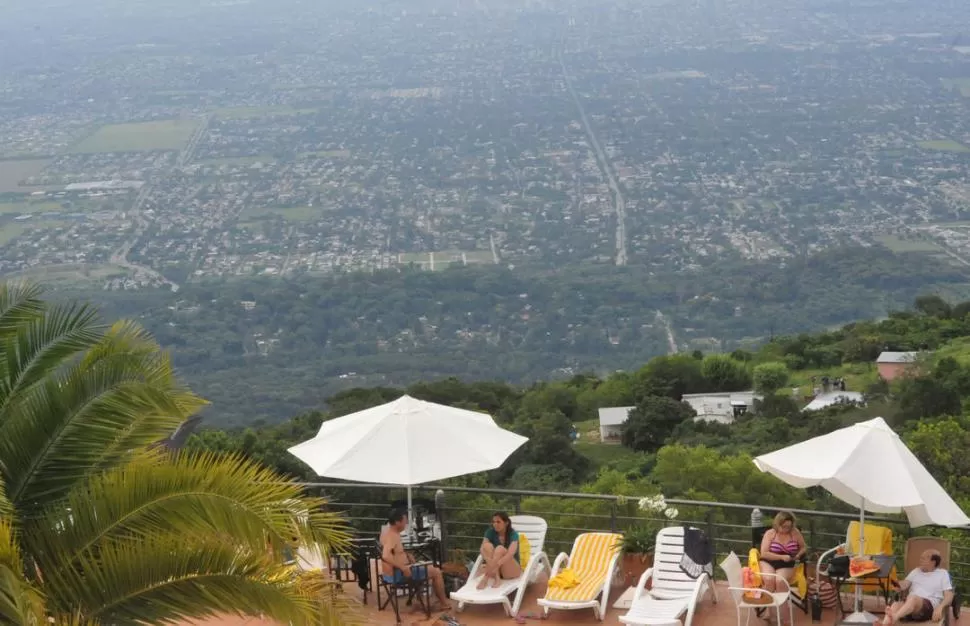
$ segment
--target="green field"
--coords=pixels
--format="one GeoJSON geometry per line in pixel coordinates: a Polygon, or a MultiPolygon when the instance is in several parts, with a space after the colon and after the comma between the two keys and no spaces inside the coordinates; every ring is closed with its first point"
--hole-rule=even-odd
{"type": "Polygon", "coordinates": [[[299,206],[292,207],[253,207],[245,209],[240,216],[241,222],[250,223],[263,219],[269,219],[275,217],[279,217],[289,222],[311,222],[320,219],[323,215],[325,211],[319,207],[299,206]]]}
{"type": "Polygon", "coordinates": [[[960,143],[950,139],[943,140],[924,141],[918,142],[918,146],[925,150],[929,150],[961,153],[970,152],[970,148],[960,143]]]}
{"type": "Polygon", "coordinates": [[[884,235],[873,238],[878,242],[892,251],[896,253],[937,253],[941,250],[939,246],[932,241],[921,239],[914,240],[904,239],[894,235],[884,235]]]}
{"type": "Polygon", "coordinates": [[[29,160],[14,160],[0,161],[0,193],[9,192],[28,192],[36,189],[19,185],[20,181],[30,176],[38,174],[47,166],[50,161],[45,159],[33,159],[29,160]]]}
{"type": "Polygon", "coordinates": [[[276,160],[270,155],[257,155],[255,156],[250,156],[232,157],[205,159],[196,162],[204,165],[237,165],[241,166],[250,165],[257,163],[271,163],[276,160]]]}
{"type": "Polygon", "coordinates": [[[168,120],[103,126],[73,147],[72,152],[78,153],[166,151],[183,149],[198,126],[199,121],[195,119],[176,119],[168,120]]]}
{"type": "Polygon", "coordinates": [[[5,245],[23,233],[30,230],[41,230],[55,228],[65,225],[66,222],[55,219],[29,219],[31,220],[15,221],[8,222],[0,226],[0,246],[5,245]]]}
{"type": "Polygon", "coordinates": [[[491,252],[486,250],[467,251],[453,250],[444,251],[407,253],[398,253],[398,263],[405,265],[414,264],[430,269],[433,253],[434,270],[442,270],[448,268],[451,263],[468,264],[492,263],[494,259],[491,252]]]}
{"type": "Polygon", "coordinates": [[[304,158],[349,158],[351,154],[349,150],[326,150],[322,151],[318,151],[303,153],[300,156],[304,158]]]}
{"type": "Polygon", "coordinates": [[[318,109],[312,108],[298,108],[282,105],[277,106],[265,106],[263,107],[255,106],[226,107],[218,109],[214,112],[215,116],[222,119],[244,119],[274,116],[280,116],[299,115],[316,113],[318,109]]]}
{"type": "Polygon", "coordinates": [[[122,267],[108,264],[100,265],[89,265],[71,264],[69,265],[56,265],[34,268],[30,270],[4,276],[5,279],[26,279],[46,284],[66,284],[73,285],[84,282],[103,282],[109,278],[126,276],[128,271],[122,267]]]}
{"type": "Polygon", "coordinates": [[[970,78],[957,78],[953,79],[941,79],[945,88],[953,90],[957,90],[965,97],[970,97],[970,78]]]}
{"type": "Polygon", "coordinates": [[[6,203],[0,202],[0,214],[10,214],[14,215],[36,213],[41,213],[51,211],[61,211],[63,209],[60,203],[47,201],[33,202],[28,201],[26,202],[14,202],[6,203]]]}
{"type": "Polygon", "coordinates": [[[5,245],[23,233],[27,230],[25,222],[12,222],[0,226],[0,246],[5,245]]]}

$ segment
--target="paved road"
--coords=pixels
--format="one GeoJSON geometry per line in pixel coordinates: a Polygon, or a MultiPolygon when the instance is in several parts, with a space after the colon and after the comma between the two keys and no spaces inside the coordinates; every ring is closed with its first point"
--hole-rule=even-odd
{"type": "Polygon", "coordinates": [[[664,327],[666,333],[668,344],[668,354],[676,354],[679,352],[674,334],[672,328],[668,319],[664,316],[660,310],[656,310],[656,321],[664,327]]]}
{"type": "Polygon", "coordinates": [[[624,267],[627,263],[626,228],[626,205],[619,186],[613,174],[613,170],[588,119],[580,99],[573,86],[560,52],[558,56],[565,82],[580,115],[581,120],[595,153],[601,169],[606,177],[613,196],[613,203],[617,221],[616,238],[616,265],[624,267]]]}

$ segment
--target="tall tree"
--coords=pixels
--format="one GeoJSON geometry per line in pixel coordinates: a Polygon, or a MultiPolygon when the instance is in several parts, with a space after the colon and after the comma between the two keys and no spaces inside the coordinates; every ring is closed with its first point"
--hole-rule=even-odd
{"type": "Polygon", "coordinates": [[[346,528],[340,517],[322,511],[322,500],[303,497],[300,486],[240,457],[207,453],[174,455],[153,447],[205,403],[175,379],[169,358],[143,330],[131,321],[102,326],[92,308],[78,304],[52,305],[42,300],[36,286],[0,284],[0,623],[33,624],[161,623],[223,612],[265,614],[286,623],[340,623],[345,606],[324,579],[300,577],[283,562],[282,553],[296,544],[318,544],[325,553],[346,543],[346,528]]]}

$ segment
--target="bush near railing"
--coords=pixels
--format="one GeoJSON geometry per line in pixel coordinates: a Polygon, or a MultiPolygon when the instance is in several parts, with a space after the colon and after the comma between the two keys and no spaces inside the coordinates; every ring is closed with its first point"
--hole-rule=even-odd
{"type": "MultiPolygon", "coordinates": [[[[444,519],[448,550],[452,557],[475,555],[494,511],[506,511],[510,514],[528,514],[543,517],[549,525],[545,548],[551,559],[559,552],[568,552],[577,534],[592,531],[620,532],[645,523],[658,526],[687,524],[704,529],[713,540],[717,563],[732,550],[743,556],[751,546],[753,511],[759,510],[764,526],[769,524],[778,507],[672,499],[666,499],[667,505],[677,508],[678,514],[675,520],[641,510],[637,498],[597,494],[423,486],[414,488],[414,497],[429,498],[439,491],[444,492],[445,510],[438,516],[444,519]]],[[[360,533],[376,535],[386,519],[390,503],[406,498],[405,488],[388,485],[329,483],[307,483],[307,487],[329,498],[332,509],[344,512],[350,522],[360,533]]],[[[898,570],[903,574],[906,540],[912,536],[946,536],[952,543],[950,571],[956,583],[965,589],[970,581],[970,535],[967,531],[929,527],[911,528],[903,517],[866,516],[867,521],[892,528],[898,570]]],[[[852,513],[795,509],[794,513],[813,557],[845,541],[848,523],[859,517],[852,513]]]]}

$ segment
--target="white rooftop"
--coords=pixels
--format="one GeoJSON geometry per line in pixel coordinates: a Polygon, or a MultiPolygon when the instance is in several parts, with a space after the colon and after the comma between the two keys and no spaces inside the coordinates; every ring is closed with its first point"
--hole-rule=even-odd
{"type": "Polygon", "coordinates": [[[862,393],[853,391],[840,391],[842,390],[822,393],[817,395],[808,405],[803,408],[803,411],[813,411],[820,410],[839,403],[856,403],[860,404],[864,402],[864,398],[862,393]]]}
{"type": "Polygon", "coordinates": [[[623,424],[627,421],[629,412],[636,407],[627,405],[626,407],[614,407],[600,408],[598,411],[600,426],[618,426],[623,424]]]}
{"type": "Polygon", "coordinates": [[[902,352],[884,351],[877,357],[877,363],[911,363],[917,360],[919,352],[914,351],[902,352]]]}

